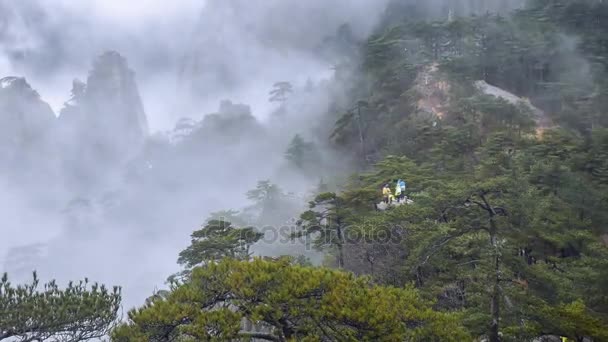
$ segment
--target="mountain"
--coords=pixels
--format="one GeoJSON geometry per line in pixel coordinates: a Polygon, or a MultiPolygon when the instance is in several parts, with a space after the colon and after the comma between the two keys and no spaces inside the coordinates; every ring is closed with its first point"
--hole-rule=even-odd
{"type": "Polygon", "coordinates": [[[248,137],[260,135],[263,129],[251,112],[250,106],[242,104],[235,104],[228,100],[223,100],[220,104],[218,112],[206,115],[202,121],[200,130],[193,132],[193,137],[199,136],[203,141],[205,136],[213,136],[220,132],[218,139],[226,138],[233,141],[239,137],[248,137]]]}
{"type": "Polygon", "coordinates": [[[29,84],[25,78],[15,77],[5,77],[0,80],[0,157],[2,167],[15,166],[15,163],[35,163],[37,158],[49,148],[49,138],[55,120],[55,116],[50,106],[45,102],[41,100],[39,95],[29,84]]]}
{"type": "Polygon", "coordinates": [[[65,105],[59,117],[59,132],[58,136],[61,140],[62,153],[65,157],[65,166],[72,175],[83,180],[94,178],[102,174],[104,169],[121,165],[140,151],[148,135],[148,124],[133,71],[129,68],[126,59],[116,52],[110,51],[97,58],[86,82],[75,80],[73,84],[72,97],[65,105]]]}
{"type": "Polygon", "coordinates": [[[73,92],[72,107],[77,106],[82,114],[80,120],[83,132],[105,148],[107,152],[111,151],[121,153],[137,151],[148,134],[148,125],[143,106],[135,79],[134,73],[128,66],[126,59],[116,52],[106,52],[95,61],[93,68],[88,77],[86,85],[75,82],[73,92]]]}

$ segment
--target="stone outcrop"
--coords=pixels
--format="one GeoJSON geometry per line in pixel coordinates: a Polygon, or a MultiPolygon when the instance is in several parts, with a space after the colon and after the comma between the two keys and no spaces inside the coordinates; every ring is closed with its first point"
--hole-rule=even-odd
{"type": "Polygon", "coordinates": [[[94,184],[96,179],[106,174],[108,170],[117,169],[131,158],[139,153],[148,136],[148,124],[136,82],[134,73],[129,67],[124,57],[116,52],[106,52],[95,60],[92,71],[90,72],[86,83],[79,80],[73,81],[72,96],[61,111],[58,122],[58,137],[60,141],[61,153],[64,157],[64,171],[69,179],[79,179],[81,184],[94,184]]]}
{"type": "Polygon", "coordinates": [[[72,126],[89,142],[100,146],[103,151],[120,153],[138,149],[145,139],[148,133],[148,125],[143,106],[135,80],[134,73],[129,68],[125,59],[116,52],[107,52],[96,60],[87,80],[86,84],[78,80],[73,82],[72,97],[66,104],[60,115],[60,123],[65,126],[72,126]]]}
{"type": "MultiPolygon", "coordinates": [[[[434,63],[423,68],[419,73],[415,82],[414,89],[417,96],[417,105],[419,110],[442,120],[449,108],[451,100],[450,95],[451,86],[446,77],[440,72],[438,64],[434,63]]],[[[553,125],[547,113],[532,104],[529,99],[520,97],[508,91],[490,84],[482,80],[473,81],[473,85],[480,94],[492,96],[504,100],[509,103],[516,106],[524,106],[528,108],[537,124],[537,131],[540,133],[553,125]]]]}
{"type": "Polygon", "coordinates": [[[0,158],[2,166],[6,167],[24,162],[35,162],[39,156],[45,154],[50,145],[49,139],[55,120],[55,116],[50,106],[45,102],[41,100],[39,95],[28,83],[25,78],[15,77],[0,78],[0,158]]]}

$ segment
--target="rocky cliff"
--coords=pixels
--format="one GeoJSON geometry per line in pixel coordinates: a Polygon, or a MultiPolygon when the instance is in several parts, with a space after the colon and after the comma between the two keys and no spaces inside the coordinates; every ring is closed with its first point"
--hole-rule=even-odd
{"type": "Polygon", "coordinates": [[[12,166],[13,170],[18,163],[25,162],[29,163],[33,162],[50,147],[50,135],[55,120],[55,116],[50,106],[40,99],[39,95],[28,83],[25,78],[15,77],[5,77],[0,80],[0,168],[5,169],[12,166]]]}
{"type": "Polygon", "coordinates": [[[136,82],[134,73],[129,67],[125,58],[115,52],[106,52],[95,61],[86,83],[78,80],[74,80],[71,99],[66,103],[59,116],[58,135],[61,141],[61,153],[64,157],[64,166],[71,178],[80,178],[84,184],[109,169],[121,165],[138,153],[143,145],[148,135],[148,124],[136,82]]]}

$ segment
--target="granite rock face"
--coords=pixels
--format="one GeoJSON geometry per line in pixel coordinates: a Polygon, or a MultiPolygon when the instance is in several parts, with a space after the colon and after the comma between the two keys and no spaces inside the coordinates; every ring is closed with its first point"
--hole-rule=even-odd
{"type": "Polygon", "coordinates": [[[65,105],[59,118],[62,126],[67,126],[74,129],[74,133],[80,133],[85,140],[99,148],[99,153],[106,154],[123,154],[138,150],[148,134],[148,124],[133,72],[128,66],[126,60],[116,52],[108,52],[100,56],[95,62],[94,66],[88,77],[86,84],[78,80],[73,82],[72,97],[65,105]]]}
{"type": "Polygon", "coordinates": [[[148,124],[133,71],[129,67],[125,58],[116,52],[111,51],[105,53],[96,59],[86,81],[74,80],[71,99],[67,101],[59,116],[57,137],[60,142],[61,155],[63,156],[63,170],[68,183],[77,183],[82,186],[94,184],[111,170],[119,168],[140,152],[148,136],[148,124]]]}
{"type": "Polygon", "coordinates": [[[40,98],[39,94],[29,85],[25,78],[17,77],[5,77],[0,80],[0,167],[4,168],[9,166],[13,169],[19,164],[33,162],[50,147],[50,137],[55,121],[55,116],[50,106],[40,98]]]}

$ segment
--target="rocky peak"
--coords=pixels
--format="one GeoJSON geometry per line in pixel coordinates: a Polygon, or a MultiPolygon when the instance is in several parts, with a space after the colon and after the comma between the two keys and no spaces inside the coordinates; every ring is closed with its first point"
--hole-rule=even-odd
{"type": "Polygon", "coordinates": [[[89,114],[90,119],[102,124],[117,124],[119,129],[123,129],[142,139],[148,134],[148,125],[143,106],[135,79],[135,74],[128,66],[126,59],[116,52],[111,51],[103,54],[96,60],[87,80],[85,96],[84,97],[89,110],[96,111],[97,116],[89,114]]]}
{"type": "Polygon", "coordinates": [[[197,129],[200,123],[191,118],[185,117],[179,119],[176,124],[172,131],[165,132],[164,136],[170,143],[175,144],[181,143],[185,139],[197,129]]]}
{"type": "Polygon", "coordinates": [[[45,102],[41,100],[39,95],[29,84],[24,77],[5,77],[0,80],[0,119],[3,135],[7,135],[13,136],[19,132],[28,132],[34,134],[40,133],[40,131],[48,129],[54,120],[55,116],[50,106],[45,102]]]}
{"type": "Polygon", "coordinates": [[[148,124],[133,71],[129,68],[126,59],[116,52],[106,52],[96,59],[85,83],[79,80],[73,80],[71,99],[66,102],[59,118],[59,126],[64,172],[69,182],[80,189],[104,185],[104,177],[120,170],[122,166],[141,151],[148,136],[148,124]]]}
{"type": "Polygon", "coordinates": [[[103,54],[95,60],[93,66],[86,83],[76,79],[73,83],[71,99],[65,103],[65,107],[61,112],[60,120],[63,132],[72,132],[80,144],[86,144],[98,146],[99,153],[114,157],[135,152],[140,148],[148,134],[148,124],[136,82],[134,73],[129,67],[125,58],[116,52],[111,51],[103,54]]]}
{"type": "Polygon", "coordinates": [[[192,126],[193,128],[184,141],[189,143],[202,144],[214,144],[218,143],[223,144],[234,142],[245,139],[246,137],[257,136],[263,132],[263,127],[252,114],[250,106],[244,104],[234,103],[228,100],[221,101],[218,109],[215,113],[207,114],[200,122],[192,126]]]}
{"type": "MultiPolygon", "coordinates": [[[[450,95],[451,86],[447,78],[440,70],[438,64],[434,63],[423,68],[419,73],[415,82],[414,88],[418,97],[417,105],[418,109],[440,119],[444,118],[445,113],[450,105],[451,100],[450,95]]],[[[547,128],[553,125],[547,114],[532,104],[529,99],[520,97],[508,91],[489,84],[483,80],[478,80],[473,82],[473,86],[478,90],[480,94],[492,96],[496,98],[504,100],[509,103],[516,106],[522,105],[530,110],[538,126],[538,133],[541,133],[547,128]]]]}
{"type": "Polygon", "coordinates": [[[229,100],[221,100],[219,108],[219,114],[227,117],[242,118],[253,118],[251,112],[251,108],[249,105],[241,104],[236,104],[229,100]]]}
{"type": "Polygon", "coordinates": [[[71,94],[71,98],[67,103],[67,104],[72,105],[76,105],[84,96],[86,92],[86,84],[78,79],[74,79],[71,94]]]}
{"type": "Polygon", "coordinates": [[[220,102],[218,113],[215,113],[206,115],[202,122],[202,125],[207,128],[220,129],[239,127],[245,127],[257,124],[256,118],[252,115],[250,106],[243,104],[236,104],[227,99],[220,102]]]}
{"type": "Polygon", "coordinates": [[[64,125],[69,121],[71,125],[75,123],[75,121],[82,120],[83,116],[80,111],[81,107],[86,91],[86,84],[78,79],[74,79],[70,99],[64,104],[64,108],[62,109],[59,117],[59,121],[64,125]]]}
{"type": "Polygon", "coordinates": [[[32,168],[39,170],[41,168],[39,157],[48,153],[50,146],[50,138],[54,125],[56,117],[49,104],[41,100],[39,95],[28,83],[24,77],[5,77],[0,80],[0,163],[7,167],[6,171],[27,165],[38,165],[32,168]]]}
{"type": "Polygon", "coordinates": [[[20,84],[22,86],[27,83],[24,78],[15,77],[13,76],[9,76],[11,77],[6,77],[1,79],[0,82],[0,88],[3,89],[11,88],[20,84]]]}
{"type": "Polygon", "coordinates": [[[39,95],[29,84],[24,77],[9,76],[4,78],[0,79],[0,91],[4,94],[10,94],[18,96],[22,98],[35,100],[39,100],[39,95]]]}

